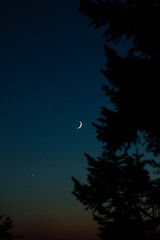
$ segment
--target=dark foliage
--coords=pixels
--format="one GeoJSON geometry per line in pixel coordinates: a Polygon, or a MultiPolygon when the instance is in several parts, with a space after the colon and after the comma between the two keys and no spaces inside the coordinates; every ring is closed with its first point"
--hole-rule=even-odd
{"type": "Polygon", "coordinates": [[[6,217],[3,215],[1,215],[0,218],[0,240],[10,240],[15,239],[23,237],[19,235],[16,235],[12,232],[13,226],[14,228],[13,223],[10,217],[6,217]]]}
{"type": "Polygon", "coordinates": [[[110,96],[111,102],[115,105],[115,110],[111,110],[104,107],[102,110],[102,117],[98,119],[103,125],[93,125],[97,127],[98,139],[107,145],[108,143],[108,148],[115,150],[126,144],[136,143],[138,139],[137,130],[142,131],[148,144],[147,149],[154,152],[155,154],[159,154],[160,148],[160,124],[159,126],[160,118],[159,100],[160,92],[160,87],[159,80],[160,76],[159,71],[159,64],[160,62],[158,57],[153,57],[149,59],[143,58],[137,58],[126,56],[128,57],[123,58],[117,55],[115,51],[106,45],[105,46],[105,50],[108,57],[107,70],[102,71],[107,79],[109,80],[113,87],[103,86],[106,95],[110,96]]]}
{"type": "Polygon", "coordinates": [[[107,42],[112,41],[117,42],[123,35],[127,38],[133,38],[134,47],[131,52],[136,51],[141,51],[141,54],[147,56],[154,56],[160,54],[160,44],[159,46],[160,38],[159,31],[160,13],[160,4],[159,0],[105,0],[80,0],[80,12],[84,15],[88,16],[92,20],[90,24],[95,26],[97,28],[104,25],[106,26],[105,36],[107,42]]]}
{"type": "Polygon", "coordinates": [[[102,71],[103,73],[110,83],[112,87],[106,86],[103,87],[105,93],[111,97],[111,100],[115,107],[115,111],[104,108],[102,110],[102,118],[99,119],[102,125],[94,125],[97,127],[98,139],[114,150],[120,147],[126,143],[128,145],[132,142],[136,143],[138,139],[137,130],[142,131],[148,144],[148,150],[152,151],[156,154],[160,154],[160,124],[159,126],[160,118],[159,102],[160,90],[160,86],[159,82],[160,76],[159,70],[160,58],[160,36],[158,31],[160,19],[160,4],[158,0],[147,1],[131,0],[126,1],[114,0],[99,1],[89,0],[80,0],[80,12],[92,19],[91,24],[99,27],[103,25],[107,27],[105,32],[106,42],[118,42],[122,36],[124,37],[133,39],[133,46],[129,49],[126,57],[121,57],[112,49],[106,44],[105,49],[106,55],[108,60],[106,65],[107,69],[102,71]]]}
{"type": "Polygon", "coordinates": [[[158,216],[160,207],[158,196],[159,196],[158,186],[158,182],[151,180],[149,173],[146,168],[146,164],[156,168],[154,161],[148,160],[140,160],[144,156],[137,153],[131,156],[127,153],[117,156],[105,153],[102,157],[100,157],[96,160],[88,155],[86,154],[88,161],[89,168],[88,169],[88,184],[81,184],[74,178],[72,178],[74,183],[74,189],[73,193],[77,199],[81,201],[86,208],[86,210],[91,209],[92,211],[94,220],[101,226],[99,236],[103,239],[115,239],[120,236],[124,239],[134,239],[138,236],[145,240],[147,232],[152,230],[155,233],[159,223],[160,223],[158,216]]]}
{"type": "Polygon", "coordinates": [[[73,193],[80,202],[85,206],[86,210],[90,209],[93,215],[93,219],[100,225],[99,232],[100,239],[111,240],[121,239],[126,240],[133,240],[137,239],[146,240],[160,239],[160,233],[159,229],[160,223],[160,194],[159,190],[160,178],[155,179],[151,178],[149,169],[157,168],[159,171],[160,165],[154,160],[146,160],[144,156],[137,152],[130,155],[128,151],[132,143],[135,145],[140,144],[139,132],[143,133],[143,137],[147,150],[154,153],[156,157],[160,152],[160,113],[159,106],[160,86],[159,82],[160,76],[159,70],[160,58],[160,36],[158,31],[160,19],[160,4],[158,0],[80,0],[80,12],[91,19],[91,24],[97,28],[101,26],[106,27],[105,36],[106,43],[104,47],[107,58],[106,69],[101,71],[110,83],[102,87],[106,95],[110,97],[111,101],[114,105],[114,109],[102,108],[102,116],[98,119],[101,125],[93,124],[97,129],[98,140],[102,142],[104,147],[102,156],[95,159],[86,154],[88,162],[88,173],[87,184],[81,184],[77,179],[73,178],[74,186],[73,193]],[[133,40],[133,44],[124,57],[119,56],[117,52],[109,46],[109,43],[117,43],[124,38],[133,40]]]}
{"type": "Polygon", "coordinates": [[[9,231],[13,228],[12,221],[9,217],[4,218],[3,214],[1,217],[0,215],[0,240],[5,240],[5,239],[9,240],[13,239],[13,233],[12,233],[9,231]]]}

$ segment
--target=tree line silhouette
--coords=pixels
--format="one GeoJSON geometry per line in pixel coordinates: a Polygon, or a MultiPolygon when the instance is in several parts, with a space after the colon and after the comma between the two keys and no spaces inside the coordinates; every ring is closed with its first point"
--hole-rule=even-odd
{"type": "Polygon", "coordinates": [[[87,16],[91,20],[90,24],[98,28],[102,26],[106,28],[104,35],[105,39],[104,49],[107,57],[106,69],[101,70],[108,82],[103,88],[106,95],[110,97],[111,102],[113,103],[114,109],[110,109],[105,106],[102,109],[98,124],[92,123],[96,128],[98,140],[103,143],[102,155],[95,159],[86,153],[85,155],[88,161],[88,174],[87,178],[88,184],[81,184],[76,178],[72,177],[74,185],[73,195],[84,205],[86,210],[91,209],[93,218],[99,225],[99,238],[106,240],[112,240],[120,238],[125,240],[129,240],[139,239],[143,240],[152,239],[160,240],[160,233],[159,229],[160,223],[160,179],[159,174],[151,175],[151,170],[158,173],[160,169],[160,164],[157,159],[160,153],[160,110],[159,106],[160,86],[159,81],[160,75],[159,71],[160,57],[160,36],[158,32],[160,19],[160,2],[157,0],[94,0],[80,0],[80,13],[87,16]],[[132,45],[124,57],[120,56],[110,43],[119,44],[120,41],[126,41],[132,39],[132,45]],[[147,154],[140,154],[138,150],[143,147],[148,153],[152,153],[154,157],[151,159],[147,159],[147,154]]]}

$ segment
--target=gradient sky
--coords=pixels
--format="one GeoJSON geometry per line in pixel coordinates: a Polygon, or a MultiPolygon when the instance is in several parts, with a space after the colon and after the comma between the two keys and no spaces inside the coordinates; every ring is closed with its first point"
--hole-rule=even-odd
{"type": "Polygon", "coordinates": [[[86,177],[86,172],[87,163],[84,152],[96,157],[101,153],[101,145],[96,138],[96,129],[91,125],[100,115],[100,108],[109,103],[102,90],[102,84],[106,82],[99,69],[104,67],[106,60],[103,48],[104,42],[102,29],[96,30],[88,26],[88,18],[81,16],[78,10],[79,4],[77,0],[45,0],[41,1],[1,0],[0,5],[0,112],[0,159],[1,163],[0,174],[0,189],[1,193],[0,206],[0,214],[8,215],[13,219],[15,227],[14,232],[22,235],[24,240],[51,240],[55,239],[64,240],[72,240],[97,239],[97,225],[93,222],[91,212],[85,212],[83,206],[74,197],[71,193],[73,187],[71,175],[84,182],[86,177]],[[83,123],[83,127],[77,131],[80,119],[83,123]]]}
{"type": "MultiPolygon", "coordinates": [[[[102,90],[102,84],[106,83],[106,80],[99,70],[105,66],[106,59],[103,48],[104,42],[103,29],[96,30],[92,27],[88,27],[89,20],[78,12],[79,0],[0,0],[0,7],[0,162],[0,189],[1,193],[0,204],[0,214],[8,215],[13,219],[15,227],[14,232],[23,236],[23,240],[97,240],[98,225],[92,220],[91,212],[84,211],[84,207],[75,198],[71,193],[73,189],[72,176],[76,177],[81,182],[85,182],[87,174],[87,161],[83,153],[85,152],[96,158],[102,151],[102,145],[96,140],[96,130],[92,125],[100,115],[101,107],[105,105],[109,108],[112,106],[102,90]],[[77,130],[80,121],[84,122],[82,128],[77,130]]],[[[131,46],[131,41],[124,45],[120,44],[117,48],[119,54],[125,55],[127,46],[131,46]]]]}

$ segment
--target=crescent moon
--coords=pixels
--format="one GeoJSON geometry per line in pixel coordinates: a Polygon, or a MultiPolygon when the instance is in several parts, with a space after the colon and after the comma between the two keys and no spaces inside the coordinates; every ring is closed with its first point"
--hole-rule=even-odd
{"type": "Polygon", "coordinates": [[[82,122],[80,120],[80,124],[78,128],[76,129],[80,129],[82,126],[82,122]]]}

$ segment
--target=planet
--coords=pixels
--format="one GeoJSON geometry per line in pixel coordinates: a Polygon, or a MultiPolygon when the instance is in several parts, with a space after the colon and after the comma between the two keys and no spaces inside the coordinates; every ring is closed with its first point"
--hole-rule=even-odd
{"type": "Polygon", "coordinates": [[[82,121],[80,121],[80,123],[77,129],[80,129],[82,126],[82,121]]]}

